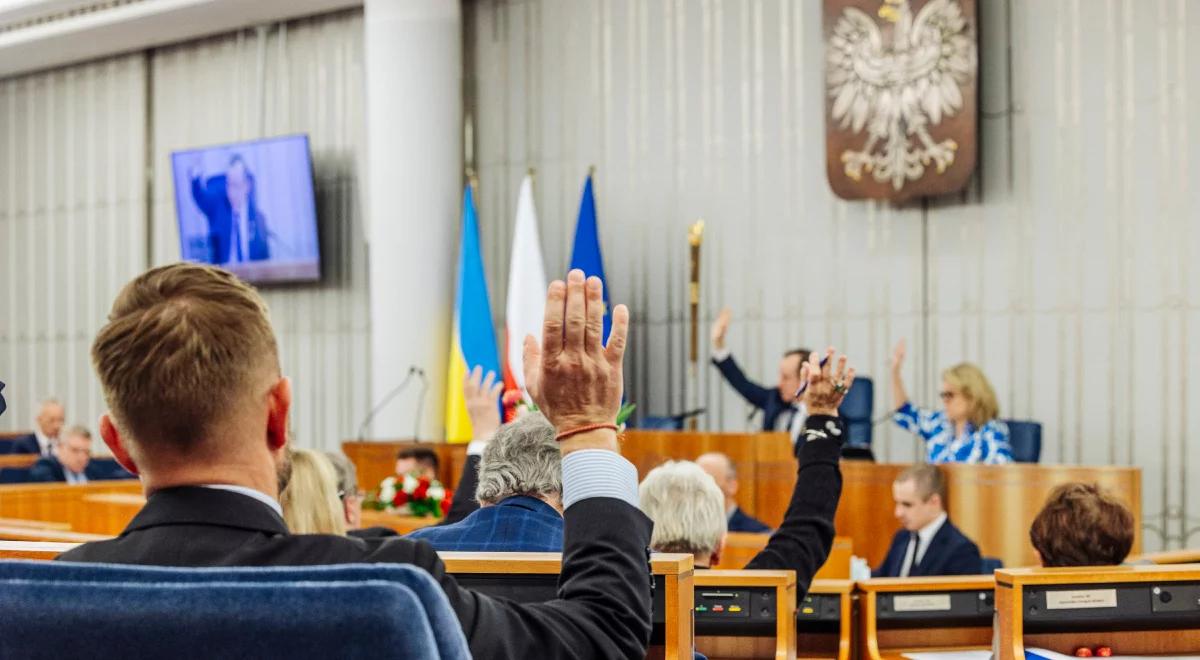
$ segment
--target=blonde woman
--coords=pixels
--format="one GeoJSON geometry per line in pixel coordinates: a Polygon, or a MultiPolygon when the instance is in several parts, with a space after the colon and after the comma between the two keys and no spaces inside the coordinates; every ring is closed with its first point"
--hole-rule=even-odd
{"type": "Polygon", "coordinates": [[[294,534],[327,534],[346,535],[346,520],[342,502],[338,496],[338,480],[336,471],[328,458],[319,452],[303,449],[291,450],[291,476],[280,498],[285,520],[290,531],[294,534]]]}
{"type": "Polygon", "coordinates": [[[993,389],[981,370],[973,364],[963,363],[950,368],[942,374],[943,383],[940,394],[944,410],[936,411],[919,408],[912,404],[904,387],[901,372],[905,354],[905,343],[902,339],[896,346],[892,363],[892,379],[895,410],[894,421],[901,427],[920,436],[925,444],[927,462],[935,464],[944,463],[972,463],[1001,464],[1012,463],[1012,458],[1008,427],[998,419],[998,406],[993,389]]]}

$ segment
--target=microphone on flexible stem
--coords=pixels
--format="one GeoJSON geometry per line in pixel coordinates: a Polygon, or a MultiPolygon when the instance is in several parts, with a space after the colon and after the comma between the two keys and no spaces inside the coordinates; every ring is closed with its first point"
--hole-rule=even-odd
{"type": "Polygon", "coordinates": [[[357,439],[360,442],[364,440],[364,436],[365,430],[368,425],[382,409],[405,389],[411,380],[414,374],[418,372],[419,368],[414,365],[409,367],[408,371],[401,383],[394,388],[384,397],[382,401],[373,408],[362,422],[358,430],[357,439]]]}
{"type": "Polygon", "coordinates": [[[415,371],[422,385],[418,395],[418,400],[415,417],[413,440],[414,443],[418,442],[423,412],[423,405],[424,399],[429,387],[429,383],[423,368],[416,367],[415,371]]]}

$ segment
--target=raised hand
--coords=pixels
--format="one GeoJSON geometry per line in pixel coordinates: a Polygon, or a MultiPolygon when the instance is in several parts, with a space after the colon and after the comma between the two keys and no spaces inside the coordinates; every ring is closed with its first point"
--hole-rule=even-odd
{"type": "Polygon", "coordinates": [[[731,320],[731,313],[729,308],[723,308],[719,314],[712,327],[711,334],[711,342],[714,349],[723,350],[725,346],[725,339],[731,320]]]}
{"type": "Polygon", "coordinates": [[[893,352],[891,367],[893,372],[898,372],[901,370],[906,354],[906,343],[904,339],[901,339],[896,345],[893,352]]]}
{"type": "Polygon", "coordinates": [[[808,361],[802,366],[801,381],[807,381],[807,387],[802,399],[809,415],[825,415],[836,416],[838,408],[852,385],[855,377],[855,369],[847,367],[847,357],[843,354],[834,361],[835,349],[831,347],[827,349],[825,365],[821,366],[821,358],[816,350],[811,353],[808,361]]]}
{"type": "Polygon", "coordinates": [[[571,270],[566,282],[554,281],[549,285],[544,320],[542,346],[531,336],[525,337],[524,362],[527,392],[548,419],[561,433],[596,424],[614,424],[620,407],[623,390],[623,358],[628,330],[629,312],[624,304],[613,308],[611,333],[606,348],[602,339],[604,308],[602,282],[595,277],[585,279],[582,270],[571,270]]]}
{"type": "Polygon", "coordinates": [[[465,401],[473,432],[473,440],[487,440],[501,427],[501,422],[498,403],[504,384],[502,380],[497,381],[495,372],[488,371],[485,379],[481,367],[477,366],[466,376],[463,384],[465,401]]]}

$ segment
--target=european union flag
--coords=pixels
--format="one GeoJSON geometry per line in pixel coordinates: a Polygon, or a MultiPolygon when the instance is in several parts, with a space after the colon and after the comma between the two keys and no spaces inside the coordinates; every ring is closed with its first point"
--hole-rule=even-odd
{"type": "Polygon", "coordinates": [[[587,276],[596,276],[602,281],[605,310],[603,330],[603,338],[606,345],[611,329],[611,320],[609,296],[609,288],[606,281],[597,226],[592,177],[589,172],[584,188],[579,210],[572,254],[569,269],[581,269],[587,276]]]}

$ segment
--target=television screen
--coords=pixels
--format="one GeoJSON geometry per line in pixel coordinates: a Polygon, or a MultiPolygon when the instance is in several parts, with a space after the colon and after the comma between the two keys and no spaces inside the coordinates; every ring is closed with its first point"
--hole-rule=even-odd
{"type": "Polygon", "coordinates": [[[295,135],[174,152],[172,158],[182,260],[219,265],[254,283],[320,280],[320,257],[312,169],[307,135],[295,135]]]}

